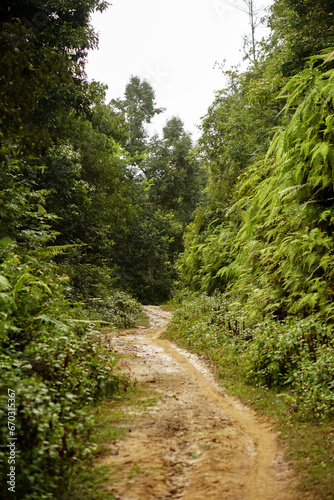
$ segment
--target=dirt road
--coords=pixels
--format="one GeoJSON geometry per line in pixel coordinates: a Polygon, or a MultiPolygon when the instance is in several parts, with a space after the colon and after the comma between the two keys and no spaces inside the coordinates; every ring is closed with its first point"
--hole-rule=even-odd
{"type": "Polygon", "coordinates": [[[221,389],[208,369],[197,357],[182,350],[167,340],[159,338],[171,315],[155,306],[148,306],[144,309],[150,319],[151,328],[118,333],[112,340],[114,350],[125,355],[133,377],[140,383],[149,387],[157,402],[142,414],[133,415],[129,437],[113,443],[108,456],[100,461],[113,469],[114,480],[110,487],[116,499],[125,500],[177,499],[192,500],[297,500],[297,495],[293,491],[293,483],[289,469],[282,459],[282,452],[273,429],[253,412],[221,389]]]}

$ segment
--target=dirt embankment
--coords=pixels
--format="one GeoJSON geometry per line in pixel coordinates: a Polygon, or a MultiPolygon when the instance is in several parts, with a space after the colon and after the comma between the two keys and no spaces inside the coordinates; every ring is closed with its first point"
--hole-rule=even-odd
{"type": "Polygon", "coordinates": [[[144,308],[150,319],[150,328],[121,332],[114,337],[112,342],[115,350],[130,357],[127,361],[134,378],[150,387],[159,402],[147,409],[145,415],[135,415],[131,421],[131,432],[127,439],[117,441],[111,446],[110,455],[100,461],[113,469],[114,482],[109,486],[116,499],[125,500],[177,499],[190,500],[297,500],[297,494],[293,492],[293,480],[287,464],[283,461],[282,452],[273,429],[262,419],[236,399],[227,395],[218,385],[207,367],[194,355],[182,350],[167,340],[161,339],[160,335],[168,322],[170,314],[156,307],[148,306],[144,308]]]}

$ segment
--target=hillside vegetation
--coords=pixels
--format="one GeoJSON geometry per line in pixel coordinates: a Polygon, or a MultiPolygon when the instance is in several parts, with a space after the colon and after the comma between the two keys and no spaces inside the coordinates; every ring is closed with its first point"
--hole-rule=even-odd
{"type": "MultiPolygon", "coordinates": [[[[293,389],[294,404],[299,411],[323,418],[333,413],[333,312],[333,226],[334,222],[333,201],[334,160],[333,125],[334,114],[333,26],[330,21],[333,6],[331,2],[299,2],[290,0],[274,2],[268,22],[272,29],[270,38],[261,44],[258,58],[246,72],[239,73],[235,70],[228,70],[229,86],[218,93],[202,124],[202,135],[197,148],[207,172],[208,182],[191,224],[187,227],[184,238],[185,248],[178,265],[184,283],[197,294],[219,294],[211,299],[206,295],[200,299],[206,305],[198,332],[202,342],[225,343],[238,354],[237,358],[246,360],[245,376],[253,384],[293,389]],[[317,48],[319,54],[313,55],[313,47],[317,48]]],[[[195,327],[192,314],[179,312],[184,321],[187,317],[190,331],[195,327]]],[[[186,300],[185,311],[190,307],[186,300]]]]}

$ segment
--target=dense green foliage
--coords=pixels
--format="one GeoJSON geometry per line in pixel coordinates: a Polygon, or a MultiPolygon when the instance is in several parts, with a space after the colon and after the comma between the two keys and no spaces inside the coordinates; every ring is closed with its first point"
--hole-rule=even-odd
{"type": "MultiPolygon", "coordinates": [[[[272,30],[268,39],[259,44],[250,67],[242,73],[235,68],[225,72],[228,84],[217,95],[202,123],[202,135],[195,148],[179,117],[168,119],[161,136],[148,137],[147,126],[163,109],[157,106],[152,85],[132,75],[122,98],[107,104],[105,86],[88,82],[84,71],[87,51],[97,46],[97,37],[89,22],[93,11],[103,11],[108,4],[101,0],[76,1],[6,0],[0,5],[0,354],[2,366],[0,428],[2,442],[8,438],[7,409],[8,388],[16,392],[16,459],[21,463],[15,479],[19,498],[61,498],[74,463],[90,454],[88,407],[103,398],[114,396],[121,379],[116,375],[114,355],[96,332],[96,322],[107,322],[112,327],[134,327],[141,310],[138,301],[155,304],[170,298],[177,278],[176,259],[183,286],[215,296],[202,295],[184,303],[171,325],[175,335],[197,350],[221,348],[227,362],[238,363],[248,382],[288,391],[292,407],[307,416],[327,416],[333,413],[333,274],[334,62],[333,1],[275,0],[267,21],[272,30]]],[[[9,449],[0,451],[3,497],[8,496],[7,481],[9,449]]]]}
{"type": "Polygon", "coordinates": [[[277,132],[264,160],[254,166],[246,182],[242,180],[239,188],[240,198],[237,205],[242,220],[237,236],[239,247],[238,256],[229,269],[221,272],[234,276],[231,290],[233,295],[243,296],[253,311],[257,309],[282,316],[289,314],[308,315],[317,313],[327,320],[333,319],[332,302],[332,245],[333,220],[332,214],[333,184],[333,110],[334,71],[330,70],[324,73],[311,66],[292,78],[283,90],[283,94],[288,93],[285,114],[289,116],[287,125],[277,132]]]}
{"type": "Polygon", "coordinates": [[[174,314],[168,333],[170,337],[196,352],[211,354],[213,358],[220,357],[222,367],[233,365],[244,380],[251,384],[258,386],[272,387],[281,393],[281,397],[285,399],[291,412],[296,412],[301,419],[314,418],[325,418],[333,415],[334,411],[333,379],[334,373],[334,359],[333,352],[334,342],[331,327],[311,317],[303,319],[291,318],[280,322],[269,317],[257,324],[249,325],[248,316],[245,310],[233,311],[228,300],[219,293],[210,297],[205,294],[198,296],[186,298],[180,308],[174,314]]]}
{"type": "Polygon", "coordinates": [[[262,43],[257,59],[243,74],[234,69],[226,72],[228,84],[226,89],[219,91],[202,124],[202,134],[198,147],[208,180],[204,195],[195,212],[194,221],[187,227],[184,238],[185,248],[179,260],[179,268],[184,284],[194,292],[221,293],[210,298],[205,295],[185,303],[174,319],[173,333],[194,348],[206,351],[219,346],[226,358],[240,364],[244,377],[252,383],[291,390],[289,397],[300,414],[319,417],[333,415],[333,249],[334,151],[333,118],[334,114],[333,25],[330,16],[334,15],[334,2],[302,2],[291,0],[277,0],[272,6],[269,21],[272,31],[268,40],[262,43]]]}
{"type": "MultiPolygon", "coordinates": [[[[75,311],[66,300],[65,295],[68,280],[58,274],[54,264],[41,261],[37,254],[23,255],[19,248],[9,240],[1,239],[0,287],[0,324],[1,338],[0,342],[1,372],[0,396],[1,400],[0,424],[1,442],[8,444],[9,435],[15,436],[15,495],[21,498],[60,498],[68,483],[70,472],[74,462],[88,456],[91,451],[88,441],[91,424],[84,408],[102,398],[111,396],[117,391],[120,379],[114,371],[115,358],[102,342],[98,333],[88,321],[76,319],[80,310],[75,311]],[[9,415],[7,408],[9,392],[15,392],[14,419],[7,425],[9,415]]],[[[14,494],[8,490],[9,456],[10,448],[6,447],[1,452],[1,484],[2,498],[10,498],[14,494]]]]}
{"type": "MultiPolygon", "coordinates": [[[[180,261],[180,269],[186,282],[194,289],[209,292],[218,289],[226,292],[236,308],[244,306],[251,321],[275,314],[279,319],[294,314],[301,316],[316,315],[326,320],[332,320],[332,266],[333,132],[333,97],[334,85],[332,65],[333,55],[328,48],[323,55],[304,63],[305,68],[289,79],[285,78],[279,65],[273,67],[273,60],[284,61],[285,51],[292,51],[294,46],[284,30],[286,26],[285,21],[291,15],[302,15],[296,2],[289,2],[289,8],[282,2],[275,2],[270,20],[276,26],[268,43],[263,45],[262,58],[244,73],[228,72],[230,78],[228,89],[219,92],[202,125],[203,133],[199,145],[208,179],[205,195],[197,210],[194,222],[189,225],[185,237],[185,251],[180,261]],[[281,13],[281,23],[274,18],[278,8],[281,13]],[[278,40],[283,48],[279,51],[272,43],[278,40]],[[284,107],[279,113],[281,101],[284,107]]],[[[321,28],[330,40],[331,28],[327,31],[325,19],[321,28]]],[[[306,17],[311,16],[314,6],[310,6],[306,17]]]]}

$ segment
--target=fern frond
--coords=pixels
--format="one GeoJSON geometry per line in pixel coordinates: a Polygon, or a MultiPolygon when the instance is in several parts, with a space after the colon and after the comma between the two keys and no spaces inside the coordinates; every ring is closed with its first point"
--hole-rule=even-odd
{"type": "Polygon", "coordinates": [[[68,245],[51,246],[41,249],[30,252],[30,255],[37,257],[43,258],[52,257],[63,254],[70,250],[74,248],[78,248],[83,247],[88,245],[86,244],[66,244],[68,245]]]}
{"type": "Polygon", "coordinates": [[[13,295],[14,299],[16,298],[18,293],[23,290],[24,287],[28,285],[28,286],[32,286],[34,285],[38,287],[43,288],[48,294],[52,295],[52,293],[49,287],[43,282],[39,280],[36,280],[35,276],[31,275],[31,274],[27,272],[23,274],[22,274],[16,283],[13,290],[13,295]]]}
{"type": "Polygon", "coordinates": [[[7,279],[2,275],[0,275],[0,290],[3,291],[8,291],[11,287],[11,286],[7,279]]]}

